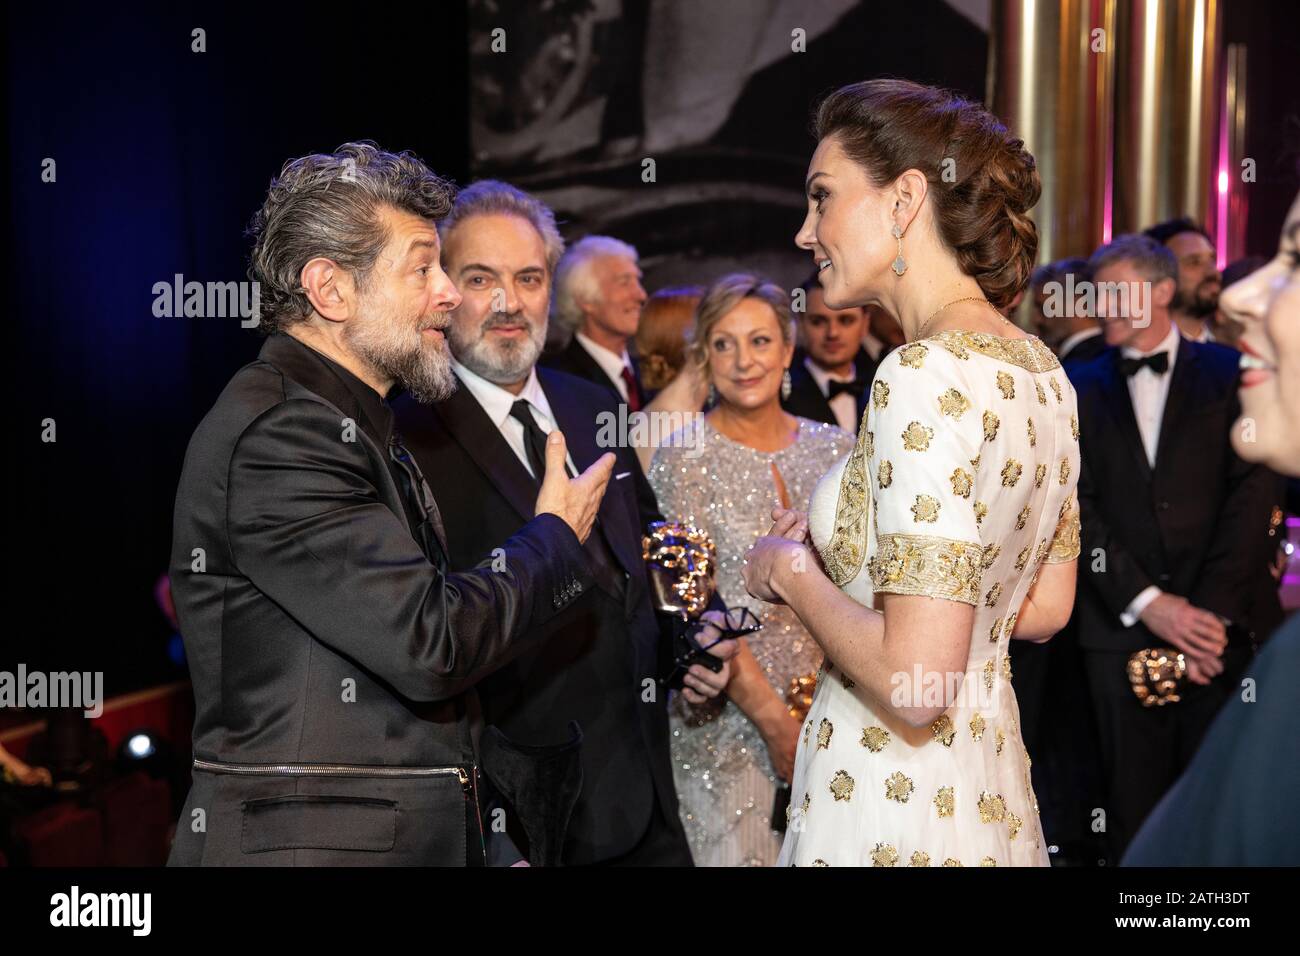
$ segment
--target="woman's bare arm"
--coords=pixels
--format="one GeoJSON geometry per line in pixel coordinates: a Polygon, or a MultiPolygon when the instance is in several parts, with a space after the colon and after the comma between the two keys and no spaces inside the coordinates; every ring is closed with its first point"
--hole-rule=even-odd
{"type": "Polygon", "coordinates": [[[1069,620],[1073,608],[1077,576],[1077,558],[1066,562],[1042,564],[1039,569],[1039,576],[1018,612],[1012,638],[1040,643],[1045,642],[1065,627],[1069,620]]]}

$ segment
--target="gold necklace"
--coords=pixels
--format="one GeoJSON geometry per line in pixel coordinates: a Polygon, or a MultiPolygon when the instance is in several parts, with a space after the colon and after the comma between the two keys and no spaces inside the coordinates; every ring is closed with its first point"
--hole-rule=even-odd
{"type": "MultiPolygon", "coordinates": [[[[950,301],[942,305],[931,313],[923,323],[913,341],[917,341],[925,338],[925,333],[936,316],[941,312],[952,305],[968,301],[985,303],[992,309],[997,312],[987,298],[982,296],[969,296],[950,301]]],[[[1011,321],[999,312],[999,316],[1004,324],[1011,325],[1011,321]]]]}

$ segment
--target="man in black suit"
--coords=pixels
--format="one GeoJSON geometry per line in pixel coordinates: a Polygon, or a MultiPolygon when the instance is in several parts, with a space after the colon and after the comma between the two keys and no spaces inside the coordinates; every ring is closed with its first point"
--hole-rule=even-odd
{"type": "Polygon", "coordinates": [[[797,351],[789,370],[791,387],[788,395],[782,397],[782,406],[791,414],[835,425],[853,434],[857,432],[877,365],[870,357],[862,343],[867,329],[865,310],[858,307],[837,310],[827,307],[820,284],[814,274],[801,287],[804,293],[804,310],[797,312],[801,349],[797,351]]]}
{"type": "Polygon", "coordinates": [[[642,309],[648,297],[642,285],[637,249],[608,236],[586,236],[571,247],[554,267],[556,332],[569,334],[569,342],[543,354],[540,364],[601,385],[632,412],[641,410],[653,396],[641,388],[638,364],[628,348],[636,334],[642,309]]]}
{"type": "Polygon", "coordinates": [[[411,154],[392,155],[364,142],[286,163],[256,220],[251,275],[260,285],[263,330],[271,333],[258,358],[235,375],[191,439],[177,492],[170,576],[195,694],[194,774],[171,854],[172,865],[483,865],[472,685],[586,592],[593,582],[584,547],[613,464],[609,454],[576,481],[563,476],[564,442],[547,445],[547,478],[517,535],[499,538],[502,569],[482,564],[451,574],[441,516],[421,476],[396,436],[385,394],[397,380],[426,402],[454,388],[443,329],[461,297],[441,269],[435,221],[450,210],[452,189],[411,154]]]}
{"type": "Polygon", "coordinates": [[[1197,342],[1216,342],[1215,321],[1220,294],[1225,284],[1217,266],[1217,255],[1209,233],[1188,217],[1180,217],[1147,228],[1143,234],[1163,244],[1174,254],[1179,267],[1178,286],[1170,306],[1171,318],[1183,335],[1197,342]]]}
{"type": "MultiPolygon", "coordinates": [[[[690,865],[691,857],[678,813],[670,760],[665,690],[657,685],[662,640],[642,555],[642,534],[650,521],[663,519],[632,447],[617,446],[615,472],[586,548],[597,584],[556,619],[542,624],[534,646],[479,686],[485,722],[503,734],[509,748],[526,749],[576,747],[583,778],[559,859],[566,864],[690,865]],[[581,732],[580,744],[572,738],[575,720],[581,732]]],[[[452,315],[449,336],[460,390],[431,407],[399,402],[399,421],[446,520],[452,567],[468,566],[482,557],[484,544],[511,534],[525,521],[539,471],[536,448],[553,427],[563,429],[576,468],[599,456],[598,435],[602,423],[619,421],[616,399],[607,389],[560,372],[534,366],[546,334],[551,272],[563,248],[551,211],[543,203],[505,183],[484,180],[465,189],[442,226],[444,267],[463,292],[464,301],[452,315]]],[[[720,692],[730,673],[726,666],[718,674],[694,664],[683,694],[697,704],[720,692]]],[[[507,806],[506,821],[516,845],[524,845],[536,829],[507,806]]],[[[724,658],[735,652],[734,640],[717,649],[724,658]]],[[[510,781],[502,781],[503,798],[509,803],[510,781]]],[[[496,768],[486,761],[488,776],[499,781],[496,768]]]]}
{"type": "Polygon", "coordinates": [[[1091,362],[1072,364],[1068,370],[1078,395],[1082,464],[1079,485],[1083,543],[1076,614],[1108,782],[1107,831],[1116,861],[1142,820],[1190,761],[1202,736],[1249,658],[1252,641],[1267,635],[1282,617],[1275,590],[1258,586],[1268,578],[1266,536],[1278,479],[1267,469],[1244,462],[1232,450],[1229,431],[1238,414],[1236,351],[1185,340],[1170,320],[1169,307],[1177,281],[1177,262],[1166,248],[1146,236],[1124,236],[1098,250],[1089,261],[1109,349],[1091,362]],[[1142,707],[1127,678],[1126,663],[1134,651],[1167,645],[1186,656],[1188,679],[1179,703],[1142,707]],[[1126,290],[1127,299],[1109,296],[1107,289],[1126,290]]]}

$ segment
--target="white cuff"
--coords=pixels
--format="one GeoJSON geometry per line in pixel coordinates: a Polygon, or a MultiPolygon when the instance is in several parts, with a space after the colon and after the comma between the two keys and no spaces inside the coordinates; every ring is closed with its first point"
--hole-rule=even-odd
{"type": "Polygon", "coordinates": [[[1130,603],[1126,609],[1120,616],[1121,623],[1126,627],[1131,627],[1138,622],[1141,614],[1149,604],[1163,593],[1157,586],[1148,586],[1139,593],[1130,603]]]}

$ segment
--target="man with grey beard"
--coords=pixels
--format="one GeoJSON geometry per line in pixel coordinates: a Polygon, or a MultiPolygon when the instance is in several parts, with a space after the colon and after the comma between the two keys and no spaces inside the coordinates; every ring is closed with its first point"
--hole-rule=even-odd
{"type": "Polygon", "coordinates": [[[493,540],[503,564],[471,562],[452,572],[441,514],[423,477],[395,432],[386,394],[398,382],[422,402],[445,398],[456,386],[443,334],[462,297],[440,267],[437,223],[451,208],[453,189],[409,153],[394,155],[367,143],[349,143],[332,154],[303,156],[284,165],[254,222],[251,277],[260,284],[266,340],[257,360],[237,372],[191,439],[177,493],[170,576],[196,700],[193,784],[180,819],[170,861],[174,865],[484,865],[474,685],[589,589],[592,579],[584,549],[615,458],[604,454],[580,478],[566,478],[564,437],[554,433],[544,448],[543,475],[516,534],[493,540]]]}
{"type": "MultiPolygon", "coordinates": [[[[478,686],[486,725],[483,766],[497,793],[511,839],[535,863],[657,865],[689,865],[692,861],[680,821],[670,762],[666,693],[656,682],[662,638],[651,601],[641,539],[648,522],[663,519],[632,447],[619,447],[612,483],[601,506],[595,532],[584,542],[597,584],[556,618],[538,624],[529,648],[478,686]]],[[[571,375],[535,366],[546,336],[552,276],[564,248],[551,209],[505,182],[481,181],[461,192],[450,215],[440,223],[444,267],[464,296],[447,327],[455,373],[462,386],[454,395],[429,407],[403,401],[397,405],[399,423],[445,517],[452,569],[473,566],[493,543],[515,533],[528,518],[529,501],[536,495],[547,434],[558,427],[566,434],[572,471],[598,459],[597,424],[601,415],[617,415],[617,398],[608,389],[571,375]]],[[[724,662],[720,673],[693,664],[682,693],[695,704],[717,695],[726,684],[736,641],[724,641],[712,650],[724,662]]],[[[700,643],[710,644],[719,634],[710,626],[700,643]]]]}

